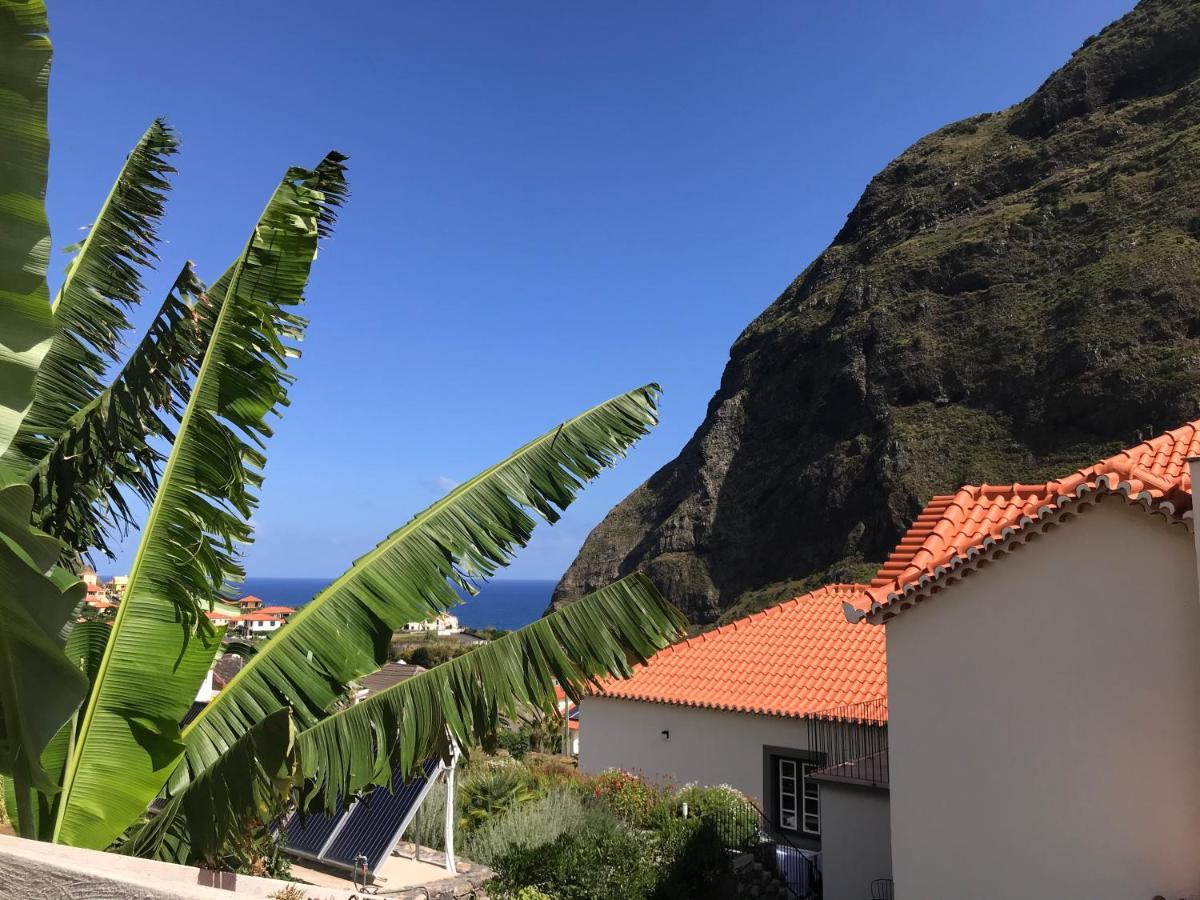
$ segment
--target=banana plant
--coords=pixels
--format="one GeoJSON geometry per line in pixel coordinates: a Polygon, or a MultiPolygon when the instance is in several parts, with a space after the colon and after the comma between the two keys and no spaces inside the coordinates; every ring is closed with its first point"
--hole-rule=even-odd
{"type": "Polygon", "coordinates": [[[554,522],[581,489],[657,423],[658,385],[639,387],[566,420],[462,485],[389,535],[294,615],[189,726],[179,726],[224,638],[202,614],[240,582],[271,431],[267,422],[288,404],[289,363],[308,323],[297,312],[317,251],[346,195],[344,157],[333,151],[312,168],[288,168],[234,262],[208,289],[186,262],[143,338],[127,352],[128,311],[142,299],[142,271],[156,260],[156,229],[164,208],[177,141],[165,122],[155,121],[134,147],[73,257],[53,302],[46,283],[46,89],[50,57],[46,11],[42,0],[0,0],[0,470],[0,771],[22,836],[180,860],[207,855],[286,796],[306,805],[389,781],[392,772],[491,736],[500,720],[530,706],[553,710],[555,683],[576,698],[600,678],[624,674],[680,633],[684,620],[641,575],[628,578],[472,654],[350,710],[342,707],[349,683],[386,663],[390,635],[400,624],[448,610],[525,546],[539,520],[554,522]],[[70,569],[135,524],[141,529],[126,594],[112,623],[79,620],[82,586],[70,569]],[[131,497],[145,500],[149,513],[137,523],[131,497]],[[103,379],[124,358],[110,384],[103,379]]]}

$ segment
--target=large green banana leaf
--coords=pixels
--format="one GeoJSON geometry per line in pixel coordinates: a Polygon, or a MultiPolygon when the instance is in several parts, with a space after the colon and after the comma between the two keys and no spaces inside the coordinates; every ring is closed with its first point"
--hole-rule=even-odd
{"type": "Polygon", "coordinates": [[[237,834],[254,818],[266,822],[284,806],[295,784],[296,773],[293,729],[289,711],[285,706],[257,723],[197,779],[169,800],[157,814],[139,826],[121,846],[121,851],[128,854],[183,863],[213,855],[223,847],[231,834],[237,834]]]}
{"type": "Polygon", "coordinates": [[[149,505],[153,502],[161,457],[160,446],[169,445],[174,435],[161,413],[177,419],[188,398],[207,336],[203,326],[213,320],[192,304],[205,305],[205,293],[189,262],[185,264],[149,328],[109,387],[71,417],[45,454],[23,474],[35,493],[34,523],[63,540],[67,552],[75,558],[91,550],[105,551],[107,532],[113,527],[123,528],[135,520],[123,489],[129,488],[149,505]]]}
{"type": "MultiPolygon", "coordinates": [[[[93,683],[106,647],[111,628],[108,622],[97,620],[85,620],[68,625],[70,630],[63,648],[64,656],[85,675],[89,689],[93,683]]],[[[56,794],[33,790],[32,803],[18,801],[15,784],[9,779],[5,784],[8,810],[21,835],[42,840],[50,840],[54,823],[53,813],[56,794]]],[[[72,750],[78,715],[76,710],[50,742],[41,755],[41,766],[56,785],[60,783],[67,760],[72,750]]]]}
{"type": "Polygon", "coordinates": [[[535,706],[552,715],[557,709],[556,684],[576,698],[604,675],[628,675],[631,659],[642,661],[680,634],[686,622],[642,574],[634,574],[530,625],[332,715],[297,736],[296,745],[301,772],[295,774],[285,765],[292,749],[291,734],[281,734],[290,711],[284,706],[254,725],[200,775],[174,795],[159,816],[140,827],[122,848],[124,852],[182,863],[217,850],[234,823],[279,806],[280,788],[307,779],[307,790],[328,803],[376,784],[389,784],[394,769],[413,770],[436,752],[448,757],[451,739],[466,748],[493,735],[502,716],[513,718],[535,706]]]}
{"type": "Polygon", "coordinates": [[[27,466],[44,457],[74,415],[100,395],[107,366],[118,358],[123,334],[131,327],[125,311],[139,303],[142,285],[139,271],[154,262],[157,224],[163,213],[168,174],[175,171],[166,161],[176,150],[176,139],[162,120],[154,122],[130,152],[85,238],[69,249],[76,251],[53,306],[55,330],[53,342],[39,368],[35,384],[35,400],[12,447],[19,465],[27,466]]]}
{"type": "Polygon", "coordinates": [[[553,522],[586,483],[618,458],[657,421],[658,385],[648,385],[609,400],[561,424],[456,489],[391,534],[294,615],[286,627],[256,654],[185,730],[186,759],[169,784],[173,793],[213,763],[257,722],[284,705],[290,706],[300,730],[310,728],[323,718],[351,680],[377,668],[386,660],[392,632],[408,621],[419,620],[460,602],[452,583],[470,590],[470,577],[487,577],[528,541],[536,522],[534,514],[553,522]]]}
{"type": "Polygon", "coordinates": [[[33,790],[52,795],[59,786],[41,765],[43,751],[83,700],[88,686],[87,678],[62,652],[64,628],[84,595],[83,584],[73,577],[55,579],[48,574],[59,553],[60,543],[28,526],[33,493],[26,484],[0,488],[0,772],[11,777],[15,801],[15,812],[24,831],[33,829],[33,790]]]}
{"type": "Polygon", "coordinates": [[[301,300],[319,237],[328,227],[345,188],[341,155],[331,154],[315,170],[290,169],[270,200],[218,299],[210,296],[211,335],[135,556],[125,597],[120,606],[66,769],[62,796],[58,801],[53,840],[78,846],[105,847],[141,815],[183,755],[178,726],[218,646],[201,609],[224,585],[243,577],[237,549],[251,539],[249,523],[265,460],[261,448],[270,431],[265,418],[287,403],[286,358],[292,351],[285,338],[296,336],[305,323],[291,311],[301,300]]]}
{"type": "Polygon", "coordinates": [[[612,584],[521,629],[387,689],[327,717],[298,735],[297,743],[303,773],[312,792],[328,806],[370,785],[387,783],[395,769],[411,773],[435,752],[449,758],[449,740],[468,748],[493,735],[502,716],[512,718],[534,706],[549,714],[556,714],[556,684],[576,700],[603,676],[629,676],[631,658],[641,662],[683,633],[687,619],[661,596],[648,578],[638,572],[612,584]]]}
{"type": "Polygon", "coordinates": [[[46,274],[50,236],[44,206],[49,145],[46,123],[47,93],[51,53],[44,3],[0,0],[0,484],[14,477],[13,467],[5,464],[5,456],[33,402],[35,377],[54,337],[46,274]]]}

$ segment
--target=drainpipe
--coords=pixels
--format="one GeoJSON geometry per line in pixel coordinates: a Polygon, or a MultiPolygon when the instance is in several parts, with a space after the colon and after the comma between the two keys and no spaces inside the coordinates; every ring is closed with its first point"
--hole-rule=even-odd
{"type": "Polygon", "coordinates": [[[1195,500],[1195,492],[1200,489],[1200,457],[1189,457],[1187,461],[1191,484],[1193,503],[1191,522],[1193,533],[1193,546],[1195,557],[1198,593],[1200,599],[1200,521],[1197,517],[1197,510],[1195,500]]]}

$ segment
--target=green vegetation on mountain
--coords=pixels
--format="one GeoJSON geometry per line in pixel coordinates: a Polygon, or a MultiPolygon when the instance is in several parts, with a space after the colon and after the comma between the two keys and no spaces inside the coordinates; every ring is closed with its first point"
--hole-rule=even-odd
{"type": "Polygon", "coordinates": [[[555,592],[555,603],[572,600],[619,575],[641,569],[698,624],[716,621],[726,610],[862,571],[885,556],[928,498],[968,482],[1036,482],[1069,472],[1109,452],[1200,415],[1200,94],[1200,4],[1193,0],[1149,0],[1087,42],[1027,100],[1010,108],[952,124],[920,140],[873,179],[831,245],[738,338],[705,420],[678,457],[622,502],[594,531],[555,592]]]}

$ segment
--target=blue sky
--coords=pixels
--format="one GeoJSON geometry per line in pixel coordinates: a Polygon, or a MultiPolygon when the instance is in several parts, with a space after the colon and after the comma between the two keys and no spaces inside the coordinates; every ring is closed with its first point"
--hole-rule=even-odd
{"type": "MultiPolygon", "coordinates": [[[[306,309],[311,321],[290,409],[276,431],[247,568],[256,576],[332,576],[455,482],[465,479],[567,416],[651,379],[665,386],[662,426],[588,490],[556,528],[542,530],[505,577],[557,578],[604,512],[677,453],[699,424],[736,335],[828,244],[872,175],[919,137],[950,121],[1022,100],[1087,37],[1132,7],[1131,0],[682,3],[253,2],[234,4],[50,1],[53,38],[50,213],[56,246],[72,243],[99,206],[125,153],[154,116],[166,115],[183,137],[159,271],[148,279],[153,307],[184,259],[196,259],[202,276],[215,279],[239,249],[261,206],[288,164],[313,164],[331,147],[349,154],[353,195],[316,266],[306,309]]],[[[134,551],[132,539],[117,562],[100,570],[124,571],[134,551]]]]}

